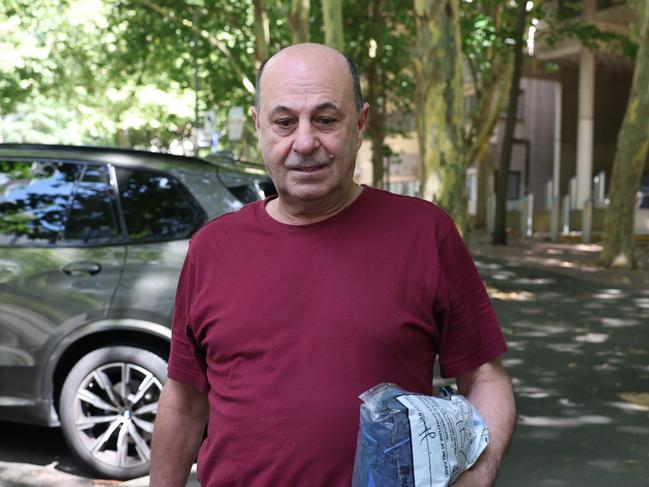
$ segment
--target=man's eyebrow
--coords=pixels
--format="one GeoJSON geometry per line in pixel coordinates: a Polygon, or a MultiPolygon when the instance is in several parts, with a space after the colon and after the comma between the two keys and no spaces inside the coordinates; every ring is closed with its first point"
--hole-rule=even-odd
{"type": "MultiPolygon", "coordinates": [[[[314,108],[313,112],[319,112],[323,111],[328,110],[339,112],[341,111],[338,105],[331,101],[327,101],[319,104],[314,108]]],[[[283,105],[279,105],[270,110],[267,118],[272,118],[280,114],[293,114],[294,110],[287,106],[283,105]]]]}
{"type": "Polygon", "coordinates": [[[271,118],[279,114],[292,113],[294,112],[289,108],[285,106],[282,105],[274,107],[269,113],[267,118],[271,118]]]}
{"type": "Polygon", "coordinates": [[[315,111],[322,111],[327,110],[340,111],[340,109],[338,105],[337,105],[333,102],[327,101],[329,102],[324,102],[316,106],[315,111]]]}

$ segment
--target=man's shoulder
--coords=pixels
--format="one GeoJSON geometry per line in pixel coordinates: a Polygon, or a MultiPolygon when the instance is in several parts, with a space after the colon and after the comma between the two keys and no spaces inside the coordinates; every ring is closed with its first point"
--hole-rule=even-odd
{"type": "Polygon", "coordinates": [[[220,215],[206,222],[192,237],[192,243],[204,240],[214,241],[215,238],[222,237],[226,237],[256,222],[256,212],[258,205],[263,204],[265,201],[255,201],[244,206],[237,210],[220,215]]]}
{"type": "Polygon", "coordinates": [[[381,189],[370,188],[374,202],[374,206],[382,215],[393,214],[397,217],[405,217],[409,219],[425,219],[426,223],[436,222],[444,224],[451,224],[453,221],[451,216],[443,209],[434,203],[417,197],[392,193],[381,189]]]}

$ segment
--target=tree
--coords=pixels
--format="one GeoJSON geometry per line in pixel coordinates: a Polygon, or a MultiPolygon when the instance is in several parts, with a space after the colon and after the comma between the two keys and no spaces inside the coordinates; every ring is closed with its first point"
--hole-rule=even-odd
{"type": "Polygon", "coordinates": [[[292,33],[292,44],[309,42],[310,38],[309,33],[309,22],[310,0],[291,0],[291,8],[289,16],[292,33]]]}
{"type": "MultiPolygon", "coordinates": [[[[418,127],[421,151],[433,152],[432,157],[438,157],[434,152],[445,151],[448,161],[443,164],[432,163],[429,155],[422,155],[424,191],[429,193],[424,197],[431,198],[434,194],[436,200],[453,214],[462,232],[466,233],[469,226],[466,189],[466,170],[474,163],[478,164],[480,196],[485,194],[485,167],[490,156],[490,137],[502,111],[511,81],[513,66],[513,51],[507,43],[515,29],[516,16],[511,5],[500,0],[463,1],[459,5],[459,25],[461,32],[461,53],[456,44],[450,52],[448,42],[443,40],[443,34],[433,36],[438,45],[434,45],[425,38],[419,40],[415,49],[415,67],[418,63],[418,58],[423,59],[425,49],[439,50],[437,56],[443,57],[440,66],[447,60],[447,65],[452,65],[451,57],[455,58],[455,72],[446,71],[446,81],[441,82],[437,91],[438,101],[431,103],[436,110],[440,107],[454,107],[455,117],[447,117],[446,126],[435,122],[434,127],[443,127],[453,136],[447,137],[455,143],[444,147],[425,141],[422,147],[422,133],[431,135],[429,129],[418,127]],[[463,106],[466,92],[468,102],[463,106]]],[[[429,71],[416,75],[418,89],[428,90],[426,84],[431,82],[431,76],[441,76],[444,71],[443,67],[431,67],[429,71]]],[[[420,95],[415,95],[416,107],[422,113],[425,101],[420,95]]],[[[448,2],[431,2],[438,5],[436,12],[442,11],[448,2]]],[[[444,20],[443,13],[433,18],[440,22],[444,20]]],[[[457,20],[452,18],[453,28],[457,29],[457,20]]],[[[418,25],[417,32],[421,38],[422,32],[418,25]]]]}
{"type": "Polygon", "coordinates": [[[345,30],[355,32],[346,45],[346,51],[355,61],[368,84],[364,91],[365,99],[371,106],[367,132],[372,148],[372,184],[376,187],[382,187],[384,176],[384,164],[390,150],[385,140],[388,135],[407,132],[410,128],[403,122],[412,112],[411,96],[413,84],[409,50],[414,38],[414,29],[409,0],[360,0],[345,2],[345,30]],[[397,113],[397,119],[388,124],[388,116],[397,113]]]}
{"type": "Polygon", "coordinates": [[[345,49],[343,27],[342,4],[342,0],[322,0],[323,24],[325,39],[325,44],[338,50],[344,53],[345,49]]]}
{"type": "Polygon", "coordinates": [[[633,239],[636,196],[640,186],[641,177],[646,164],[649,145],[649,1],[634,0],[638,18],[638,51],[636,56],[634,74],[625,116],[619,133],[614,161],[609,199],[610,203],[606,213],[603,246],[601,260],[604,265],[611,266],[631,267],[635,266],[633,239]]]}
{"type": "MultiPolygon", "coordinates": [[[[137,73],[127,75],[119,69],[112,69],[112,54],[119,50],[119,37],[115,36],[106,22],[108,7],[101,3],[97,9],[84,9],[81,2],[27,2],[16,0],[2,6],[12,29],[3,38],[2,52],[11,52],[9,66],[0,65],[1,78],[14,79],[22,89],[18,93],[4,92],[2,107],[5,129],[3,138],[8,141],[31,141],[81,143],[117,143],[128,119],[133,122],[131,136],[142,130],[148,130],[153,125],[143,120],[159,122],[166,127],[183,126],[178,118],[186,115],[175,101],[184,95],[181,91],[167,93],[156,101],[157,111],[149,97],[139,96],[145,92],[150,96],[152,87],[137,73]],[[20,69],[12,69],[12,63],[20,69]]],[[[148,44],[142,50],[141,60],[146,61],[149,50],[148,44]]],[[[140,62],[133,62],[135,68],[140,67],[140,62]]],[[[167,78],[161,73],[160,80],[167,78]]]]}
{"type": "Polygon", "coordinates": [[[270,35],[268,14],[263,0],[254,0],[255,23],[254,24],[255,48],[255,68],[258,70],[262,63],[268,59],[269,55],[269,51],[270,35]]]}
{"type": "Polygon", "coordinates": [[[497,190],[495,225],[492,243],[496,244],[505,245],[507,241],[506,230],[507,194],[509,170],[511,159],[518,102],[520,80],[522,71],[523,55],[527,17],[527,0],[519,0],[519,6],[518,23],[514,39],[514,66],[509,97],[503,142],[500,159],[496,190],[497,190]]]}
{"type": "Polygon", "coordinates": [[[414,5],[417,36],[412,61],[416,84],[415,98],[416,108],[416,123],[422,167],[422,183],[421,194],[425,199],[436,201],[453,215],[460,231],[465,233],[468,226],[466,195],[466,162],[464,154],[463,133],[464,112],[463,107],[463,95],[462,58],[459,21],[459,0],[415,0],[414,5]]]}
{"type": "Polygon", "coordinates": [[[368,85],[367,100],[372,109],[368,122],[368,133],[372,142],[372,185],[379,188],[383,186],[385,149],[384,144],[386,132],[385,126],[386,112],[387,108],[386,103],[385,71],[381,70],[380,66],[381,60],[384,56],[383,31],[385,24],[384,11],[384,0],[376,0],[370,3],[370,22],[371,38],[369,42],[368,51],[369,62],[367,68],[367,77],[368,85]]]}
{"type": "Polygon", "coordinates": [[[505,103],[506,96],[510,89],[514,57],[511,48],[506,44],[515,28],[516,16],[512,6],[500,0],[469,1],[463,0],[461,6],[462,49],[464,54],[466,73],[470,82],[468,87],[469,91],[464,136],[466,166],[476,163],[478,181],[477,210],[474,226],[480,228],[486,225],[486,196],[490,192],[488,184],[494,170],[490,139],[505,103]]]}

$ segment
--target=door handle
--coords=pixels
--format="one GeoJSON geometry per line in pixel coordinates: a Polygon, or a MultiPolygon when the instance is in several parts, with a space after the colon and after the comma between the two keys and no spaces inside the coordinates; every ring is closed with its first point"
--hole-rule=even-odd
{"type": "Polygon", "coordinates": [[[99,263],[87,261],[78,261],[67,264],[62,268],[62,272],[68,275],[72,276],[91,275],[95,275],[99,273],[102,269],[102,267],[99,263]]]}

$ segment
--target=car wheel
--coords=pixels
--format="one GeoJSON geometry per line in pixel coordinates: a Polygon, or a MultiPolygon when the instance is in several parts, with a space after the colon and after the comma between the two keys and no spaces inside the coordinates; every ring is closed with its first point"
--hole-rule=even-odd
{"type": "Polygon", "coordinates": [[[160,394],[166,378],[166,361],[154,353],[128,346],[113,346],[96,350],[85,355],[71,370],[64,383],[60,399],[59,415],[64,436],[71,449],[82,461],[100,475],[121,480],[133,478],[147,474],[150,460],[151,435],[160,394]]]}

